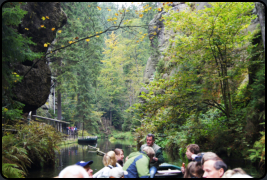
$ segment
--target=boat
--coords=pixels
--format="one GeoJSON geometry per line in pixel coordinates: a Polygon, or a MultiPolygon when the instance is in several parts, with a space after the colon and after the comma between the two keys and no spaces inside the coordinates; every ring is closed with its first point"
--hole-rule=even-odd
{"type": "Polygon", "coordinates": [[[78,138],[78,143],[81,144],[93,144],[97,143],[97,136],[85,136],[87,137],[82,137],[78,138]]]}
{"type": "Polygon", "coordinates": [[[181,172],[181,168],[172,164],[165,163],[161,163],[163,164],[160,164],[156,174],[154,178],[183,178],[183,173],[181,172]]]}

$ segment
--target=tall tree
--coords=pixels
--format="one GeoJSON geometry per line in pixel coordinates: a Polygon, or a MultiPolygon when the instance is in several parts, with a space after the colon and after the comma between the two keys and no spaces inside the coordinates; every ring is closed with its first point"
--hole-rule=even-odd
{"type": "Polygon", "coordinates": [[[142,105],[137,103],[136,107],[147,125],[142,128],[158,129],[156,127],[166,127],[165,132],[177,125],[181,126],[190,115],[197,115],[196,111],[198,111],[203,108],[203,103],[207,105],[217,107],[227,118],[228,122],[230,122],[233,104],[232,97],[237,88],[234,83],[237,79],[247,67],[247,62],[244,55],[236,54],[237,49],[243,53],[251,37],[250,32],[246,33],[245,28],[247,28],[251,21],[255,16],[250,13],[253,8],[253,3],[233,2],[228,2],[224,3],[212,3],[212,8],[206,8],[197,12],[188,10],[189,11],[176,12],[170,9],[171,7],[166,4],[164,7],[170,14],[164,18],[166,19],[165,25],[167,30],[172,30],[179,33],[169,42],[176,44],[169,48],[164,59],[169,68],[165,67],[165,73],[175,66],[179,67],[178,72],[168,79],[162,79],[159,75],[154,82],[147,86],[150,92],[147,94],[143,93],[141,97],[147,102],[142,105]]]}

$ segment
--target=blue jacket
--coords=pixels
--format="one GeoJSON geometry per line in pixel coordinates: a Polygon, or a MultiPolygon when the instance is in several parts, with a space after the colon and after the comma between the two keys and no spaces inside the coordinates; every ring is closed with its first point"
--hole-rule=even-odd
{"type": "Polygon", "coordinates": [[[134,152],[130,154],[127,161],[125,163],[123,167],[123,171],[124,170],[128,172],[128,175],[124,175],[124,178],[149,178],[150,174],[149,173],[149,163],[150,159],[145,152],[134,152]]]}

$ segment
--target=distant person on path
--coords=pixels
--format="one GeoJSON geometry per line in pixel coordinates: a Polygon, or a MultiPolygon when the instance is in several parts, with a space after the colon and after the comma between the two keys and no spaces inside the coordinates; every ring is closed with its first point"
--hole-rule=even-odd
{"type": "Polygon", "coordinates": [[[124,178],[148,178],[150,177],[149,168],[149,163],[152,161],[155,154],[155,153],[152,147],[148,147],[148,146],[142,149],[144,150],[140,152],[135,152],[131,153],[128,157],[128,159],[125,163],[122,169],[128,172],[128,175],[125,175],[124,178]]]}
{"type": "Polygon", "coordinates": [[[88,174],[90,178],[93,178],[93,171],[90,167],[90,166],[93,162],[94,161],[90,161],[86,162],[84,161],[80,161],[75,164],[81,166],[84,168],[88,174]]]}
{"type": "MultiPolygon", "coordinates": [[[[193,160],[193,162],[195,158],[200,151],[200,149],[198,145],[196,144],[190,144],[185,148],[187,148],[186,155],[189,160],[193,160]]],[[[185,173],[185,169],[182,165],[181,170],[183,174],[185,173]]]]}
{"type": "Polygon", "coordinates": [[[73,136],[73,125],[71,128],[71,133],[73,136]]]}
{"type": "Polygon", "coordinates": [[[116,165],[118,167],[123,167],[124,152],[122,149],[118,148],[117,147],[114,151],[116,155],[115,154],[117,162],[116,165]]]}
{"type": "Polygon", "coordinates": [[[68,131],[68,135],[70,135],[70,127],[69,126],[67,127],[68,131]]]}
{"type": "Polygon", "coordinates": [[[93,178],[109,178],[109,174],[110,170],[114,168],[115,166],[116,168],[116,160],[115,153],[114,151],[110,151],[106,153],[103,158],[103,163],[105,167],[100,170],[93,175],[93,178]]]}
{"type": "Polygon", "coordinates": [[[89,178],[89,176],[85,169],[83,167],[76,165],[72,165],[68,166],[62,170],[59,174],[58,178],[89,178]]]}
{"type": "Polygon", "coordinates": [[[155,139],[153,134],[148,134],[146,138],[146,144],[142,145],[140,149],[140,153],[145,147],[152,147],[155,153],[155,156],[154,156],[152,161],[150,163],[150,168],[149,172],[150,174],[150,178],[154,178],[155,175],[159,166],[159,164],[163,163],[164,161],[162,150],[162,148],[153,142],[155,142],[155,139]]]}

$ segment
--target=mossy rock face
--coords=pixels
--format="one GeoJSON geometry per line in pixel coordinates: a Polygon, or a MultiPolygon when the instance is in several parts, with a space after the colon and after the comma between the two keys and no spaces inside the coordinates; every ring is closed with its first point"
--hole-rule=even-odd
{"type": "MultiPolygon", "coordinates": [[[[36,46],[30,44],[30,49],[34,52],[41,52],[46,53],[49,47],[44,47],[45,42],[51,43],[55,39],[57,30],[63,26],[67,21],[67,16],[61,8],[60,2],[27,2],[27,4],[20,7],[29,12],[25,15],[20,24],[17,31],[25,37],[31,37],[33,42],[36,43],[36,46]],[[46,17],[47,15],[49,19],[42,20],[42,17],[46,17]],[[42,24],[47,28],[39,28],[42,24]],[[54,32],[51,28],[55,28],[54,32]],[[26,27],[30,30],[25,30],[26,27]]],[[[25,77],[21,82],[17,83],[13,90],[17,100],[25,105],[22,112],[27,112],[35,110],[43,105],[46,101],[50,93],[51,81],[51,71],[48,65],[45,61],[37,59],[32,61],[26,60],[22,63],[16,64],[16,73],[22,76],[27,72],[30,71],[25,77]],[[38,61],[38,63],[29,71],[29,70],[33,64],[38,61]]]]}

